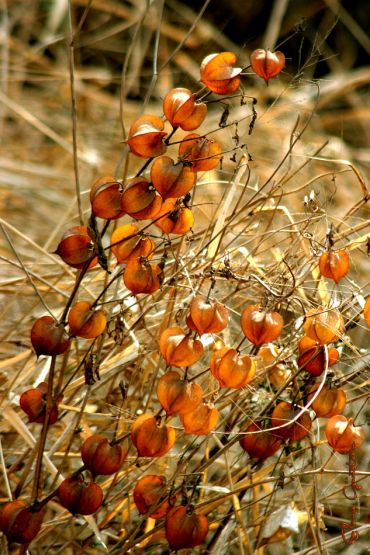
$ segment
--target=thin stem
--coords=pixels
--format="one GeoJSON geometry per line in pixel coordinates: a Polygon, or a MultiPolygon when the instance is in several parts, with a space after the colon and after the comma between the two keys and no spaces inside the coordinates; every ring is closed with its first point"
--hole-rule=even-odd
{"type": "Polygon", "coordinates": [[[55,370],[56,356],[52,356],[49,371],[47,396],[46,405],[45,418],[43,423],[39,441],[33,486],[32,493],[33,503],[37,503],[39,491],[43,455],[46,441],[51,411],[53,407],[53,383],[55,370]]]}
{"type": "Polygon", "coordinates": [[[75,187],[80,225],[84,223],[82,207],[79,174],[77,140],[77,107],[75,85],[74,54],[74,41],[72,17],[72,7],[71,0],[68,0],[68,14],[69,36],[69,61],[70,83],[71,100],[72,120],[73,157],[75,180],[75,187]]]}

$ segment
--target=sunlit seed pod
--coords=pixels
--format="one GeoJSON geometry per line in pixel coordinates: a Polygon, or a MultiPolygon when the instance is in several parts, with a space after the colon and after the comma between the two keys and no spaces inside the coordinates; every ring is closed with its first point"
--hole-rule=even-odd
{"type": "Polygon", "coordinates": [[[162,200],[151,183],[143,177],[136,177],[127,182],[122,195],[122,206],[127,214],[138,220],[150,219],[156,217],[162,206],[162,200]]]}
{"type": "Polygon", "coordinates": [[[159,457],[167,453],[174,445],[176,438],[176,433],[174,428],[160,423],[155,417],[150,414],[143,414],[136,419],[132,425],[131,430],[131,438],[133,443],[137,450],[139,457],[147,457],[154,458],[159,457]]]}
{"type": "Polygon", "coordinates": [[[187,320],[187,324],[191,329],[195,331],[200,335],[207,333],[218,333],[225,329],[228,323],[229,317],[229,312],[225,305],[221,304],[215,299],[207,299],[201,295],[197,295],[191,300],[189,314],[187,320]]]}
{"type": "Polygon", "coordinates": [[[264,49],[257,49],[252,52],[250,56],[251,68],[256,74],[267,82],[271,79],[277,76],[282,70],[285,66],[285,56],[282,52],[278,51],[272,52],[268,50],[264,49]]]}
{"type": "Polygon", "coordinates": [[[124,462],[125,458],[125,451],[119,444],[111,445],[106,437],[101,434],[94,434],[87,438],[81,447],[81,457],[87,469],[90,470],[93,476],[100,475],[110,475],[115,473],[120,469],[124,462]]]}
{"type": "MultiPolygon", "coordinates": [[[[48,383],[42,382],[35,388],[29,389],[21,394],[20,399],[20,407],[27,415],[29,419],[29,422],[33,422],[43,424],[46,416],[48,383]]],[[[58,418],[58,404],[61,398],[53,400],[48,420],[48,425],[54,424],[58,418]]]]}
{"type": "Polygon", "coordinates": [[[319,376],[324,372],[326,365],[329,367],[333,366],[339,359],[339,353],[337,349],[332,347],[327,348],[327,356],[325,353],[325,349],[323,345],[307,336],[303,336],[298,343],[299,354],[297,361],[298,366],[303,368],[307,372],[315,376],[319,376]]]}
{"type": "Polygon", "coordinates": [[[345,328],[343,318],[341,314],[337,309],[333,309],[322,307],[318,307],[308,311],[305,317],[305,321],[303,327],[305,334],[311,339],[318,341],[321,345],[330,343],[336,341],[343,335],[345,328]]]}
{"type": "Polygon", "coordinates": [[[316,397],[315,394],[320,384],[314,384],[309,390],[309,394],[307,400],[311,401],[315,397],[314,401],[311,406],[318,417],[329,418],[342,413],[346,405],[346,394],[343,389],[331,388],[326,385],[324,385],[319,393],[316,397]]]}
{"type": "Polygon", "coordinates": [[[192,172],[208,171],[216,168],[220,161],[221,157],[221,146],[214,140],[199,136],[198,134],[192,133],[185,137],[180,144],[179,149],[179,156],[181,160],[187,162],[192,172]]]}
{"type": "Polygon", "coordinates": [[[200,72],[201,77],[200,80],[205,86],[213,92],[220,95],[228,95],[233,93],[240,87],[240,75],[243,69],[239,67],[233,67],[237,60],[235,54],[231,52],[222,52],[208,55],[201,63],[200,72]]]}
{"type": "Polygon", "coordinates": [[[234,349],[228,347],[224,347],[215,352],[212,357],[210,363],[210,369],[212,374],[218,381],[221,387],[238,388],[242,388],[253,380],[256,370],[256,366],[252,357],[248,355],[241,355],[234,349]]]}
{"type": "Polygon", "coordinates": [[[59,255],[66,264],[74,268],[79,269],[83,269],[90,259],[89,269],[93,267],[98,263],[97,257],[93,257],[95,250],[94,243],[92,239],[91,233],[89,228],[85,226],[75,226],[65,231],[54,254],[59,255]]]}
{"type": "Polygon", "coordinates": [[[170,499],[167,485],[167,481],[165,477],[161,475],[145,475],[138,480],[133,491],[133,496],[134,502],[140,514],[147,514],[150,518],[157,519],[163,518],[167,513],[176,499],[176,495],[171,495],[170,499]]]}
{"type": "Polygon", "coordinates": [[[283,319],[279,313],[264,310],[260,305],[249,305],[243,310],[241,317],[241,324],[242,330],[247,339],[257,346],[272,342],[279,337],[282,331],[284,323],[283,319]]]}
{"type": "Polygon", "coordinates": [[[295,407],[290,403],[282,401],[273,410],[271,418],[271,427],[275,428],[279,426],[281,428],[274,430],[274,434],[286,439],[291,439],[293,442],[304,438],[309,434],[312,424],[311,418],[307,412],[303,412],[297,419],[293,421],[297,416],[301,409],[297,407],[295,407]]]}
{"type": "Polygon", "coordinates": [[[204,350],[201,341],[191,338],[190,335],[183,332],[182,328],[176,326],[168,328],[161,333],[159,345],[160,351],[167,364],[170,366],[181,367],[186,367],[191,365],[198,361],[202,357],[204,350]]]}
{"type": "Polygon", "coordinates": [[[170,509],[166,515],[165,526],[165,535],[171,549],[177,552],[179,550],[193,548],[203,543],[208,533],[209,525],[207,517],[201,514],[197,514],[192,506],[177,506],[170,509]]]}
{"type": "Polygon", "coordinates": [[[180,418],[183,426],[186,433],[198,435],[207,435],[216,428],[219,418],[219,412],[213,403],[201,403],[192,411],[181,415],[180,418]]]}
{"type": "Polygon", "coordinates": [[[50,316],[46,315],[37,319],[34,323],[31,330],[31,343],[38,357],[41,355],[55,356],[62,354],[67,350],[70,344],[70,340],[68,334],[65,332],[64,325],[60,324],[50,316]]]}
{"type": "Polygon", "coordinates": [[[335,281],[335,283],[339,283],[342,278],[346,276],[349,270],[350,265],[349,258],[349,254],[347,249],[343,249],[335,252],[331,251],[322,253],[319,259],[319,268],[321,275],[335,281]]]}
{"type": "Polygon", "coordinates": [[[151,180],[153,185],[164,200],[170,198],[178,198],[183,196],[193,188],[196,180],[196,174],[187,166],[180,162],[176,163],[168,156],[162,156],[157,158],[154,161],[151,168],[151,180]]]}
{"type": "Polygon", "coordinates": [[[165,152],[166,146],[163,141],[163,140],[167,133],[163,131],[164,127],[163,121],[159,117],[151,115],[143,115],[136,119],[130,128],[127,141],[131,152],[137,156],[147,158],[159,156],[165,152]]]}
{"type": "Polygon", "coordinates": [[[139,233],[139,227],[135,224],[126,224],[116,228],[112,234],[111,239],[111,249],[117,260],[118,264],[126,263],[130,260],[142,257],[149,259],[153,257],[155,249],[154,241],[145,235],[139,233]]]}
{"type": "Polygon", "coordinates": [[[173,88],[166,95],[163,102],[163,111],[165,116],[174,128],[180,127],[184,130],[189,131],[193,130],[199,127],[205,118],[207,113],[207,106],[205,103],[197,101],[196,94],[192,94],[190,90],[185,88],[173,88]]]}
{"type": "Polygon", "coordinates": [[[68,322],[71,335],[88,339],[92,339],[97,337],[103,333],[106,327],[106,317],[102,309],[97,310],[93,309],[90,303],[86,301],[80,301],[73,304],[68,315],[68,322]]]}
{"type": "Polygon", "coordinates": [[[127,261],[123,276],[123,280],[128,290],[132,292],[133,295],[144,294],[151,294],[159,290],[162,282],[163,274],[162,268],[158,264],[152,265],[149,263],[148,259],[144,257],[132,258],[127,261]]]}
{"type": "Polygon", "coordinates": [[[97,217],[105,219],[114,220],[123,216],[125,212],[122,208],[122,184],[110,176],[105,176],[95,181],[90,190],[90,200],[92,213],[97,217]]]}
{"type": "Polygon", "coordinates": [[[182,203],[179,204],[177,199],[171,198],[167,198],[163,203],[161,210],[156,216],[154,223],[157,227],[163,231],[163,233],[169,234],[184,235],[190,231],[194,224],[194,216],[191,210],[183,205],[182,203]]]}
{"type": "Polygon", "coordinates": [[[157,396],[160,403],[168,415],[179,415],[184,414],[193,410],[202,402],[203,394],[202,388],[199,384],[182,379],[179,373],[175,371],[167,371],[159,380],[157,386],[157,396]]]}
{"type": "Polygon", "coordinates": [[[348,454],[352,449],[357,449],[361,446],[365,439],[365,432],[363,428],[359,426],[354,426],[352,417],[348,419],[342,415],[331,416],[326,425],[325,432],[329,444],[333,450],[341,454],[348,454]]]}

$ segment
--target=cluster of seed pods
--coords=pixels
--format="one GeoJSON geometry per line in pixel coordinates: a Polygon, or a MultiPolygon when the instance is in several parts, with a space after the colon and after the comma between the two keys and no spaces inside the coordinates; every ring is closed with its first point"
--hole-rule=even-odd
{"type": "MultiPolygon", "coordinates": [[[[133,295],[151,295],[161,288],[165,275],[164,261],[153,263],[157,245],[146,229],[152,224],[165,235],[186,235],[195,224],[189,198],[197,180],[197,173],[215,169],[220,162],[222,150],[218,142],[208,136],[195,133],[207,116],[207,105],[198,94],[184,88],[174,88],[163,99],[163,117],[144,114],[134,121],[128,132],[127,145],[131,155],[151,161],[149,173],[127,179],[124,183],[112,176],[101,177],[92,185],[90,193],[91,216],[89,225],[70,227],[61,237],[55,253],[81,276],[100,265],[107,270],[107,263],[95,219],[108,222],[129,216],[133,221],[116,227],[105,250],[111,252],[120,270],[125,288],[133,295]],[[166,155],[170,139],[178,129],[189,132],[180,142],[176,160],[166,155]],[[172,130],[166,131],[166,121],[172,130]]],[[[160,414],[142,413],[131,424],[130,435],[138,457],[157,458],[166,455],[175,445],[177,433],[168,421],[178,416],[185,434],[198,436],[211,434],[219,422],[219,410],[197,381],[189,375],[188,369],[204,356],[202,337],[206,334],[222,334],[229,322],[229,312],[225,305],[205,294],[198,293],[192,298],[183,326],[171,326],[161,332],[158,348],[167,368],[157,381],[156,396],[162,409],[160,414]]],[[[243,307],[240,324],[242,334],[253,346],[251,354],[243,354],[239,347],[224,345],[214,350],[209,361],[209,371],[217,383],[218,389],[242,389],[255,379],[259,359],[269,368],[268,380],[277,389],[291,379],[291,374],[279,360],[279,348],[274,344],[284,331],[284,320],[277,308],[268,309],[259,303],[243,307]]],[[[205,540],[209,527],[208,518],[189,501],[179,505],[177,489],[163,475],[146,474],[136,482],[133,489],[134,502],[140,514],[155,519],[165,518],[165,535],[171,549],[194,548],[205,540]]],[[[82,467],[63,481],[56,492],[60,504],[74,515],[92,515],[103,505],[104,492],[96,477],[113,475],[122,469],[126,454],[121,445],[98,433],[90,436],[81,447],[82,467]]],[[[298,441],[309,435],[312,424],[310,413],[293,399],[278,402],[265,417],[245,422],[240,428],[240,446],[253,459],[262,461],[271,456],[286,442],[298,441]]],[[[80,300],[73,303],[59,321],[48,315],[36,319],[31,330],[31,342],[37,356],[57,357],[70,349],[74,338],[95,339],[105,332],[107,325],[106,315],[96,302],[80,300]]],[[[319,377],[339,360],[339,351],[333,345],[344,333],[344,322],[339,310],[319,306],[306,314],[296,362],[298,368],[314,377],[319,377]]],[[[365,438],[363,430],[341,414],[346,405],[345,391],[325,384],[314,383],[305,392],[307,401],[318,417],[329,419],[325,430],[329,445],[339,453],[348,453],[353,446],[359,447],[365,438]]],[[[10,542],[29,543],[41,530],[44,510],[17,499],[6,504],[0,511],[0,527],[10,542]]],[[[235,67],[236,57],[231,51],[208,55],[201,63],[200,82],[215,95],[232,95],[239,89],[243,68],[235,67]]],[[[46,381],[24,392],[20,398],[20,406],[31,422],[51,426],[57,422],[62,395],[54,392],[46,381]]],[[[278,75],[286,65],[283,53],[259,49],[251,53],[250,62],[252,71],[267,82],[278,75]]],[[[329,250],[320,254],[319,273],[338,284],[349,272],[349,255],[347,249],[329,250]]],[[[370,326],[370,303],[368,299],[363,313],[370,326]]]]}

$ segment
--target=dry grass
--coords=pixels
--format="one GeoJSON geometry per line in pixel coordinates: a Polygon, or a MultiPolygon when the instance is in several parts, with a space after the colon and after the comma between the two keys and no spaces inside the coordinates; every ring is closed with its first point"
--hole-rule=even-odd
{"type": "MultiPolygon", "coordinates": [[[[278,394],[267,378],[267,369],[260,364],[256,379],[242,390],[220,389],[207,369],[215,344],[237,345],[241,341],[240,314],[245,305],[266,300],[283,314],[285,322],[280,358],[294,372],[303,313],[319,305],[340,307],[347,329],[338,343],[341,357],[334,369],[334,379],[345,387],[349,399],[345,413],[364,425],[369,412],[364,403],[369,395],[369,330],[361,314],[364,298],[370,295],[369,280],[368,141],[370,112],[365,93],[370,81],[370,67],[343,67],[340,60],[332,57],[327,36],[338,2],[326,1],[320,30],[312,39],[312,53],[299,67],[292,59],[282,77],[266,86],[254,76],[245,77],[245,94],[258,99],[258,116],[252,134],[248,135],[252,114],[251,100],[241,106],[238,98],[230,101],[229,127],[219,129],[222,106],[212,103],[202,133],[212,131],[225,152],[222,168],[199,175],[192,201],[196,223],[191,234],[160,245],[153,258],[158,262],[166,251],[165,281],[160,292],[134,299],[118,279],[101,299],[109,321],[108,332],[94,342],[74,339],[71,351],[57,359],[55,387],[64,394],[58,422],[49,428],[43,460],[41,499],[82,463],[79,456],[82,441],[96,430],[110,437],[125,435],[140,411],[161,409],[155,394],[157,378],[165,372],[165,364],[158,351],[158,335],[169,325],[183,325],[194,292],[209,293],[228,306],[232,318],[227,331],[206,339],[208,354],[189,370],[221,412],[217,429],[207,436],[185,435],[177,418],[169,419],[179,434],[174,450],[157,460],[138,459],[134,447],[126,439],[127,457],[124,467],[115,477],[97,479],[106,494],[104,507],[93,517],[73,517],[54,499],[48,504],[43,529],[28,549],[29,554],[167,553],[162,524],[139,516],[132,499],[133,483],[144,473],[163,474],[179,488],[184,480],[188,492],[195,488],[193,475],[201,474],[194,501],[199,510],[209,516],[210,530],[206,544],[193,552],[218,554],[361,553],[369,540],[368,442],[356,453],[360,491],[357,522],[361,539],[350,549],[343,544],[339,524],[351,520],[352,503],[343,496],[342,489],[348,482],[347,456],[333,453],[327,444],[322,419],[315,420],[310,437],[260,464],[252,464],[237,442],[242,423],[260,413],[268,414],[276,399],[288,399],[308,382],[302,375],[278,394]],[[333,225],[334,248],[348,247],[352,264],[348,277],[335,287],[318,273],[318,256],[327,245],[327,231],[333,225]],[[299,525],[298,535],[284,524],[280,543],[268,543],[276,510],[290,506],[299,525]],[[320,83],[313,79],[319,52],[328,59],[329,71],[320,83]],[[92,368],[95,378],[86,386],[86,372],[92,368]]],[[[31,500],[40,425],[28,423],[19,406],[19,394],[48,378],[50,358],[34,356],[28,335],[34,320],[48,311],[60,319],[77,275],[53,253],[64,230],[79,223],[78,189],[83,220],[88,221],[90,184],[100,175],[133,176],[142,164],[128,157],[123,140],[132,121],[143,112],[161,115],[161,99],[174,85],[199,89],[199,62],[210,52],[233,49],[247,67],[249,53],[184,4],[174,0],[152,2],[74,1],[69,25],[68,6],[64,1],[34,2],[26,9],[23,2],[2,2],[0,124],[3,146],[0,157],[1,254],[0,365],[2,473],[0,496],[3,503],[11,496],[31,500]],[[71,112],[71,97],[76,100],[75,113],[71,112]],[[72,28],[74,48],[69,47],[72,28]]],[[[273,45],[289,34],[286,2],[277,2],[261,38],[273,45]]],[[[79,290],[79,299],[96,299],[110,278],[99,266],[88,273],[79,290]]],[[[362,29],[344,12],[344,21],[356,44],[369,48],[362,29]]],[[[121,270],[110,260],[113,277],[121,270]]],[[[242,343],[243,354],[251,350],[249,342],[242,343]]],[[[10,553],[24,553],[23,548],[11,548],[10,553]]],[[[3,537],[1,553],[8,552],[3,537]]],[[[126,215],[119,224],[131,221],[126,215]]]]}

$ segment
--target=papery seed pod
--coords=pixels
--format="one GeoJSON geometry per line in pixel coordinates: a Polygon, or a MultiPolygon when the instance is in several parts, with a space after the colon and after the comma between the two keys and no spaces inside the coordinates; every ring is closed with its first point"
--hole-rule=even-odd
{"type": "Polygon", "coordinates": [[[97,257],[92,258],[95,252],[94,243],[90,234],[89,228],[85,226],[75,226],[65,231],[54,254],[59,255],[66,264],[77,269],[82,269],[91,258],[89,268],[94,267],[98,261],[97,257]]]}
{"type": "Polygon", "coordinates": [[[64,353],[68,348],[70,344],[70,340],[68,334],[65,332],[64,325],[60,324],[50,316],[46,315],[39,318],[33,324],[31,331],[31,342],[37,356],[43,355],[54,356],[64,353]]]}
{"type": "Polygon", "coordinates": [[[61,504],[73,514],[90,515],[96,512],[101,506],[103,502],[103,491],[99,485],[93,482],[86,483],[81,475],[76,478],[71,477],[63,480],[58,489],[58,496],[61,504]]]}
{"type": "Polygon", "coordinates": [[[160,289],[162,281],[163,272],[161,268],[158,264],[152,266],[144,256],[139,258],[131,258],[127,263],[123,276],[123,280],[127,289],[131,291],[133,295],[144,294],[150,294],[160,289]]]}
{"type": "Polygon", "coordinates": [[[129,130],[127,142],[131,152],[137,156],[147,158],[159,156],[165,152],[166,146],[163,141],[163,140],[167,133],[163,131],[164,127],[163,121],[159,117],[151,115],[143,115],[136,119],[129,130]]]}
{"type": "Polygon", "coordinates": [[[251,68],[256,74],[267,82],[272,78],[276,77],[282,70],[285,66],[285,56],[281,51],[272,52],[268,50],[262,49],[257,49],[252,52],[250,56],[251,68]]]}
{"type": "Polygon", "coordinates": [[[163,233],[170,234],[183,235],[190,231],[194,224],[194,216],[191,210],[186,207],[173,198],[165,200],[160,211],[156,216],[154,223],[157,227],[163,231],[163,233]]]}
{"type": "Polygon", "coordinates": [[[186,335],[180,327],[170,327],[163,331],[160,338],[159,346],[161,354],[169,366],[182,367],[190,366],[199,360],[203,354],[203,345],[199,340],[193,339],[188,335],[186,335]]]}
{"type": "Polygon", "coordinates": [[[171,501],[169,498],[169,493],[167,485],[167,481],[164,476],[156,475],[145,475],[138,480],[133,491],[133,496],[134,502],[140,514],[146,514],[154,519],[159,519],[164,517],[171,507],[170,503],[174,503],[176,499],[175,495],[171,496],[171,501]]]}
{"type": "Polygon", "coordinates": [[[207,171],[214,169],[218,164],[221,158],[221,147],[216,141],[201,137],[197,133],[192,133],[185,137],[180,144],[179,149],[179,155],[180,159],[189,163],[192,172],[207,171]]]}
{"type": "Polygon", "coordinates": [[[199,384],[182,379],[178,372],[174,371],[168,371],[159,379],[157,387],[157,396],[160,403],[168,415],[176,415],[184,414],[193,410],[202,402],[203,394],[202,388],[199,384]]]}
{"type": "Polygon", "coordinates": [[[170,198],[178,198],[183,196],[192,189],[196,180],[196,175],[191,169],[180,162],[176,163],[168,156],[161,156],[155,159],[151,168],[151,176],[152,184],[164,200],[170,198]]]}
{"type": "Polygon", "coordinates": [[[155,244],[149,237],[139,234],[139,227],[135,224],[126,224],[116,228],[112,234],[111,239],[111,249],[117,260],[118,264],[126,263],[130,260],[145,257],[149,259],[153,256],[155,249],[155,244]]]}
{"type": "Polygon", "coordinates": [[[250,305],[245,308],[241,316],[241,324],[242,330],[247,339],[257,346],[272,342],[280,336],[284,324],[283,319],[279,313],[266,311],[259,306],[261,305],[250,305]]]}
{"type": "Polygon", "coordinates": [[[322,253],[319,259],[319,269],[322,276],[326,277],[335,281],[335,283],[339,283],[339,282],[348,272],[350,264],[349,259],[349,254],[347,249],[343,249],[335,252],[331,251],[322,253]]]}
{"type": "Polygon", "coordinates": [[[122,206],[127,214],[138,220],[142,220],[154,218],[156,217],[162,206],[162,200],[151,183],[143,177],[136,177],[127,182],[122,197],[122,206]]]}
{"type": "Polygon", "coordinates": [[[216,407],[211,403],[200,403],[193,411],[180,415],[181,422],[184,428],[185,432],[197,435],[208,435],[217,425],[219,418],[219,413],[216,407]]]}
{"type": "Polygon", "coordinates": [[[140,235],[138,226],[135,224],[125,224],[114,230],[111,237],[111,249],[117,260],[117,264],[124,264],[132,260],[142,257],[149,259],[153,257],[155,249],[155,245],[154,241],[145,235],[140,235]]]}
{"type": "Polygon", "coordinates": [[[122,195],[123,189],[122,184],[112,177],[110,176],[106,176],[98,179],[92,186],[90,192],[90,196],[91,210],[95,217],[111,220],[117,219],[123,216],[125,212],[122,208],[122,195]]]}
{"type": "MultiPolygon", "coordinates": [[[[36,388],[32,388],[22,393],[20,397],[20,407],[27,415],[31,423],[33,422],[41,424],[45,422],[47,398],[48,384],[45,382],[41,382],[36,388]]],[[[49,414],[48,424],[51,425],[57,421],[58,417],[58,404],[62,397],[61,397],[56,400],[53,400],[52,408],[49,414]]]]}
{"type": "MultiPolygon", "coordinates": [[[[346,394],[344,390],[336,388],[330,388],[326,385],[324,385],[319,393],[314,400],[311,406],[318,417],[329,418],[342,413],[346,405],[346,394]]],[[[314,396],[319,384],[315,384],[309,389],[308,401],[310,401],[314,396]]]]}
{"type": "Polygon", "coordinates": [[[160,457],[169,451],[174,445],[176,438],[176,433],[174,428],[161,424],[159,420],[150,414],[143,414],[136,419],[132,425],[131,430],[131,439],[137,450],[139,457],[160,457]]]}
{"type": "Polygon", "coordinates": [[[91,308],[92,306],[88,301],[80,301],[73,304],[68,315],[68,322],[71,335],[89,339],[95,338],[102,334],[106,327],[106,318],[104,312],[101,310],[95,310],[91,308]]]}
{"type": "Polygon", "coordinates": [[[352,418],[348,419],[342,415],[331,416],[326,425],[325,432],[329,444],[334,451],[343,454],[349,453],[352,449],[356,449],[360,447],[364,441],[365,437],[365,432],[363,428],[359,426],[354,426],[352,418]]]}
{"type": "Polygon", "coordinates": [[[215,352],[212,357],[210,363],[210,369],[212,374],[218,381],[221,387],[238,388],[242,388],[253,380],[256,370],[256,366],[253,358],[248,355],[240,355],[237,350],[227,347],[223,347],[215,352]]]}
{"type": "Polygon", "coordinates": [[[86,439],[81,448],[81,456],[85,466],[94,476],[99,475],[110,475],[116,473],[121,467],[125,459],[125,453],[123,449],[119,444],[111,445],[106,437],[101,434],[94,434],[86,439]]]}
{"type": "Polygon", "coordinates": [[[251,458],[255,458],[259,460],[263,460],[271,456],[280,448],[282,441],[281,437],[273,432],[265,431],[260,424],[253,422],[248,422],[241,430],[242,436],[239,442],[243,450],[249,454],[251,458]],[[253,434],[250,432],[258,432],[253,434]]]}
{"type": "MultiPolygon", "coordinates": [[[[313,376],[319,376],[324,372],[326,364],[326,359],[324,347],[319,342],[305,336],[300,339],[298,346],[300,354],[297,361],[298,366],[302,368],[313,376]]],[[[327,349],[327,359],[328,367],[334,366],[339,358],[339,353],[337,349],[331,347],[327,349]]]]}
{"type": "Polygon", "coordinates": [[[208,300],[200,295],[196,295],[190,303],[190,310],[187,319],[187,324],[189,328],[201,335],[208,333],[219,333],[228,325],[229,315],[228,309],[225,306],[214,299],[210,299],[208,300]]]}
{"type": "Polygon", "coordinates": [[[44,516],[44,512],[33,510],[22,500],[17,499],[3,505],[0,510],[0,529],[5,535],[10,543],[14,542],[22,544],[26,544],[30,542],[36,537],[40,530],[44,516]]]}
{"type": "Polygon", "coordinates": [[[306,335],[311,339],[318,341],[321,345],[333,342],[340,338],[343,334],[345,329],[343,318],[339,311],[335,309],[330,309],[322,307],[317,307],[307,312],[303,328],[306,335]]]}
{"type": "Polygon", "coordinates": [[[173,88],[166,95],[163,102],[163,111],[165,116],[174,128],[180,127],[184,130],[189,131],[193,130],[199,127],[205,118],[207,113],[207,105],[202,102],[198,102],[196,98],[197,94],[192,94],[191,91],[185,88],[173,88]]]}
{"type": "Polygon", "coordinates": [[[236,55],[231,52],[222,52],[220,53],[210,54],[202,61],[200,71],[201,77],[200,81],[213,92],[220,95],[228,95],[233,93],[239,88],[240,82],[240,75],[242,71],[242,68],[232,66],[236,63],[236,55]]]}
{"type": "MultiPolygon", "coordinates": [[[[290,439],[294,441],[300,440],[309,434],[312,424],[311,418],[307,412],[304,412],[298,419],[286,426],[281,427],[280,429],[274,430],[274,434],[286,439],[290,439]]],[[[280,402],[273,410],[271,418],[271,426],[275,427],[284,425],[293,420],[301,410],[297,407],[293,407],[292,403],[284,402],[280,402]]]]}
{"type": "Polygon", "coordinates": [[[173,507],[167,512],[165,523],[165,531],[166,537],[171,549],[177,551],[181,549],[187,549],[195,547],[201,544],[205,539],[207,535],[209,527],[208,519],[205,515],[197,514],[192,506],[181,506],[173,507]]]}

